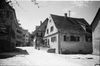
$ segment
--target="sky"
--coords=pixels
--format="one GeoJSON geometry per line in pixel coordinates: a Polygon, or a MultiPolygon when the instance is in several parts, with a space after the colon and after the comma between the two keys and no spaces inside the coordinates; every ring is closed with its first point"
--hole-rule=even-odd
{"type": "Polygon", "coordinates": [[[97,12],[100,7],[100,1],[84,1],[86,0],[82,1],[77,1],[73,0],[69,1],[59,0],[60,1],[54,0],[38,0],[37,2],[39,6],[39,9],[38,6],[33,4],[35,3],[30,1],[32,0],[15,0],[18,2],[17,3],[17,4],[14,4],[15,3],[16,3],[15,1],[13,1],[13,5],[13,6],[15,9],[17,18],[19,21],[19,22],[23,28],[29,30],[30,33],[34,31],[36,26],[40,25],[40,21],[42,21],[42,22],[47,18],[51,15],[49,14],[61,15],[59,16],[64,16],[64,13],[69,13],[69,9],[71,11],[70,13],[70,17],[79,18],[84,18],[90,25],[93,20],[97,12]]]}

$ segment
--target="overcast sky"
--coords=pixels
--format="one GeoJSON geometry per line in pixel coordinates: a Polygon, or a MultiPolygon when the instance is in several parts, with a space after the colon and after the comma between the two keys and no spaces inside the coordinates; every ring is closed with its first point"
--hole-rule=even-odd
{"type": "Polygon", "coordinates": [[[54,0],[56,1],[36,1],[39,3],[39,7],[41,8],[38,8],[36,4],[35,6],[34,3],[28,0],[17,0],[18,2],[18,4],[13,5],[16,11],[17,19],[20,20],[21,25],[24,29],[28,29],[30,33],[31,32],[35,30],[35,26],[38,25],[40,25],[40,21],[44,21],[47,17],[49,17],[50,14],[60,15],[62,16],[65,14],[63,13],[68,13],[69,9],[71,12],[71,17],[80,18],[84,18],[90,25],[92,21],[96,14],[98,9],[99,9],[100,5],[100,1],[61,1],[63,0],[59,1],[54,0]]]}

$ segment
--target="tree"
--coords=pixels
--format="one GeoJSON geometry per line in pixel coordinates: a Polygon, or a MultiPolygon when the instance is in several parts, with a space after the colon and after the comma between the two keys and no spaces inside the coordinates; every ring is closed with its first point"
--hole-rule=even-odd
{"type": "MultiPolygon", "coordinates": [[[[15,3],[17,6],[20,6],[17,0],[0,0],[0,3],[3,2],[9,3],[11,6],[14,6],[15,3]]],[[[31,2],[39,8],[39,2],[38,4],[36,0],[30,0],[30,2],[31,2]]],[[[23,0],[23,1],[24,1],[25,0],[23,0]]]]}

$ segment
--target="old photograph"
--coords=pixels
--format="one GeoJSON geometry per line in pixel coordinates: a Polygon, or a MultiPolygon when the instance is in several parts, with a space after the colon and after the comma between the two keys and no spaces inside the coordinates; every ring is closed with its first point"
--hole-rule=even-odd
{"type": "Polygon", "coordinates": [[[100,1],[98,0],[0,0],[0,66],[100,66],[100,1]]]}

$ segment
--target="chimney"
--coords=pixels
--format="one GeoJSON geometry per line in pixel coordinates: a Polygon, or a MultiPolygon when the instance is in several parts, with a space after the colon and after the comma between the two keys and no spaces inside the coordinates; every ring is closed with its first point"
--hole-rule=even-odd
{"type": "Polygon", "coordinates": [[[69,11],[69,16],[70,18],[71,11],[69,9],[68,13],[69,11]]]}
{"type": "Polygon", "coordinates": [[[67,17],[67,13],[65,13],[65,17],[67,17]]]}
{"type": "Polygon", "coordinates": [[[42,21],[40,21],[40,26],[42,23],[42,21]]]}

